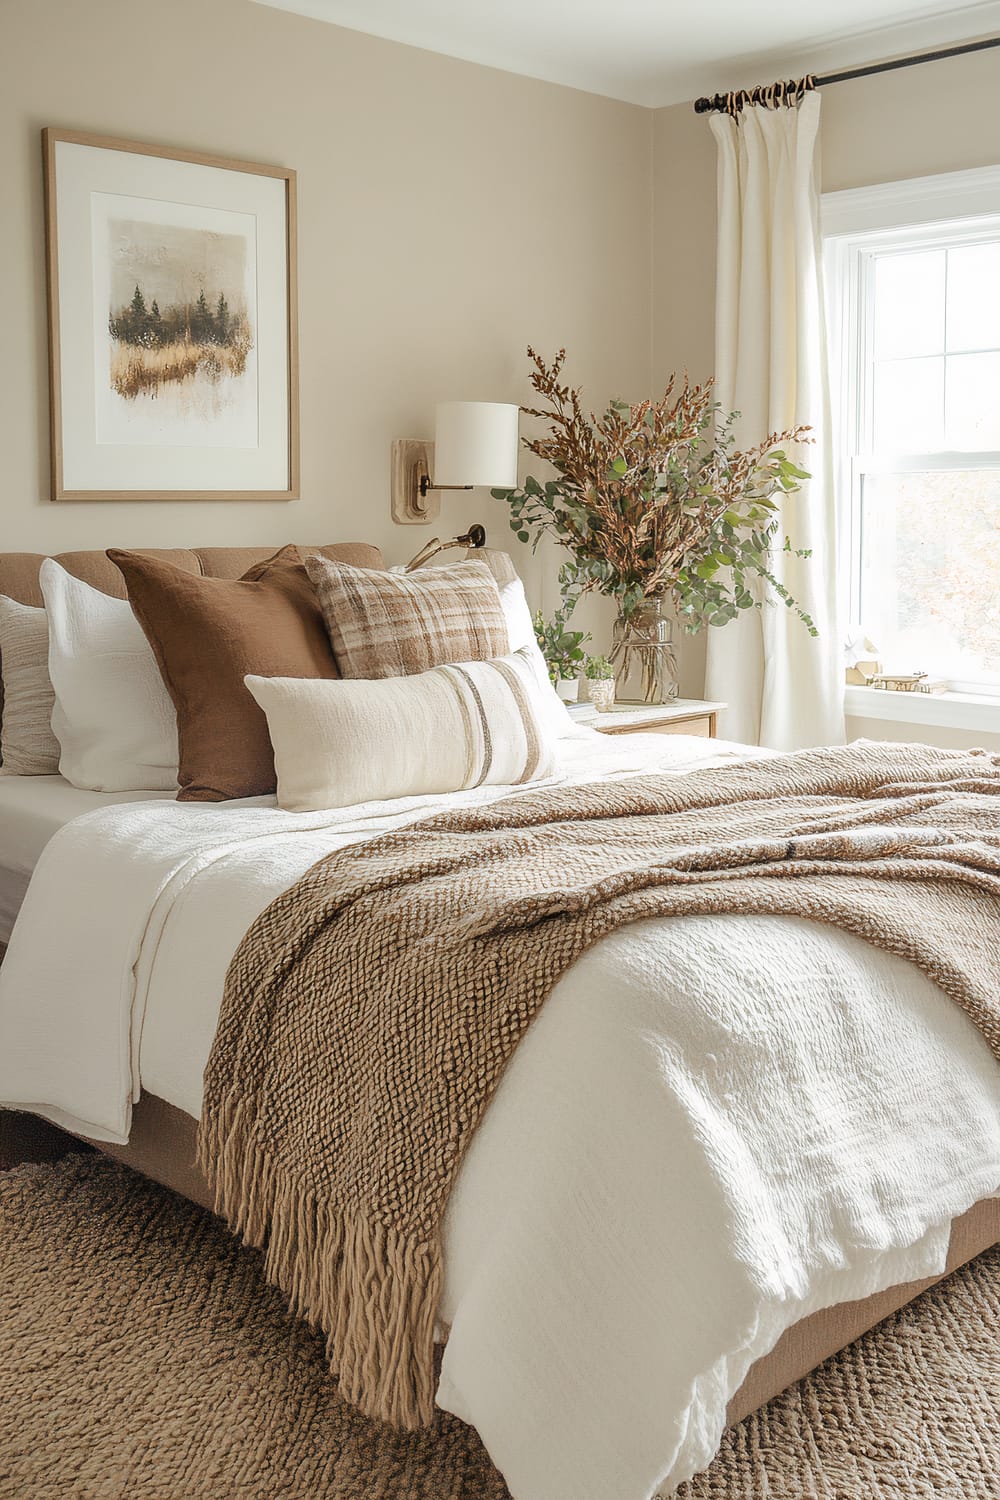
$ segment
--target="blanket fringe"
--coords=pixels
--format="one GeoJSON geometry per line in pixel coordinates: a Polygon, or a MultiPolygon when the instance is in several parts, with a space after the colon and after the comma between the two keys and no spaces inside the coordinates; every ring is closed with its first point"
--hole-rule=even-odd
{"type": "Polygon", "coordinates": [[[255,1139],[249,1113],[240,1102],[229,1098],[217,1112],[204,1114],[198,1133],[197,1163],[212,1187],[216,1212],[250,1245],[264,1250],[266,1278],[286,1295],[291,1312],[325,1333],[327,1358],[344,1396],[366,1415],[407,1431],[429,1426],[434,1416],[434,1332],[441,1287],[441,1256],[437,1247],[412,1241],[374,1219],[345,1212],[318,1200],[315,1190],[278,1169],[268,1151],[255,1139]]]}

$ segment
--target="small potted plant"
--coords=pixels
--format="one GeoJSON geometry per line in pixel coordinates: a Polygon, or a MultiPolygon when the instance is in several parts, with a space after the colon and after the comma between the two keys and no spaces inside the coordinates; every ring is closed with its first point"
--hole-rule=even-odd
{"type": "Polygon", "coordinates": [[[589,683],[590,700],[598,712],[607,712],[612,708],[615,700],[615,678],[613,665],[605,655],[587,656],[585,667],[585,675],[589,683]]]}
{"type": "Polygon", "coordinates": [[[564,602],[548,622],[540,611],[533,616],[533,623],[538,644],[546,663],[551,681],[564,702],[577,702],[579,691],[579,674],[585,660],[583,645],[590,640],[590,636],[581,631],[569,630],[567,624],[574,602],[564,602]]]}

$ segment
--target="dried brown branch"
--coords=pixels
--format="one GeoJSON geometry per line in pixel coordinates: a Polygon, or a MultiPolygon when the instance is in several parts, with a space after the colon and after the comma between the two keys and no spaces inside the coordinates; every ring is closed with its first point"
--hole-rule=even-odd
{"type": "Polygon", "coordinates": [[[550,363],[529,346],[530,382],[542,401],[524,412],[548,425],[544,434],[524,439],[527,449],[553,468],[558,478],[544,485],[529,479],[522,490],[505,492],[522,537],[545,529],[573,556],[567,579],[579,591],[598,589],[625,600],[626,611],[644,597],[661,594],[690,597],[697,568],[713,557],[723,567],[735,549],[740,564],[767,577],[765,551],[753,540],[774,531],[772,494],[796,490],[805,474],[786,455],[784,446],[809,441],[806,427],[770,434],[757,445],[737,451],[730,436],[734,414],[720,416],[712,380],[698,385],[672,375],[662,396],[632,405],[614,401],[602,416],[584,410],[581,388],[568,386],[561,377],[567,353],[561,348],[550,363]]]}

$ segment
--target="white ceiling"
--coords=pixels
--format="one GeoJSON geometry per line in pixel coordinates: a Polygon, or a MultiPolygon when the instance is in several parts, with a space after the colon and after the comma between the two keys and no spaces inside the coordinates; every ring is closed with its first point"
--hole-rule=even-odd
{"type": "Polygon", "coordinates": [[[462,59],[656,108],[722,89],[839,68],[917,50],[925,50],[1000,31],[1000,2],[913,4],[913,0],[257,0],[265,4],[462,59]]]}

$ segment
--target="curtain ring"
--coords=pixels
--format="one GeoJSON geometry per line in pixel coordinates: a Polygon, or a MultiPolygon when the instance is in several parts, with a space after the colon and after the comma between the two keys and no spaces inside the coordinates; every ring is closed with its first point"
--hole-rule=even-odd
{"type": "Polygon", "coordinates": [[[728,91],[724,96],[718,96],[721,100],[720,106],[732,119],[737,119],[741,111],[748,106],[762,106],[772,111],[785,107],[792,107],[801,104],[806,94],[816,89],[816,75],[808,74],[798,79],[777,80],[768,85],[756,85],[747,90],[728,91]]]}

